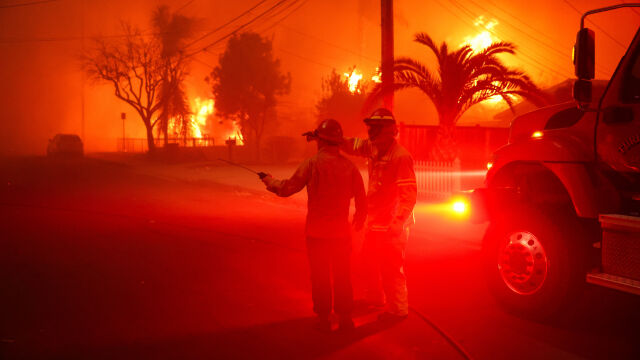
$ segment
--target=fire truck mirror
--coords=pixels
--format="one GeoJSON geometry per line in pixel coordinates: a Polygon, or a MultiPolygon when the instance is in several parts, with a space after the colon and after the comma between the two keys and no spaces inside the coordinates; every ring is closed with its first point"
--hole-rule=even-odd
{"type": "Polygon", "coordinates": [[[577,34],[573,57],[575,70],[575,75],[580,79],[590,80],[594,78],[595,72],[595,34],[591,29],[583,28],[577,34]]]}
{"type": "Polygon", "coordinates": [[[583,80],[579,79],[574,82],[573,91],[573,97],[576,102],[583,104],[590,103],[592,100],[592,85],[591,81],[587,80],[583,80]]]}

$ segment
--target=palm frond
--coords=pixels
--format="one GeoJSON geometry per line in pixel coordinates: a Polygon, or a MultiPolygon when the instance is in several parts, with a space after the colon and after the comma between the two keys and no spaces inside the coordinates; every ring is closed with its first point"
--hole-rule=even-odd
{"type": "Polygon", "coordinates": [[[440,55],[440,50],[433,40],[428,34],[424,33],[417,33],[415,36],[414,41],[415,41],[426,46],[433,52],[436,57],[440,62],[441,53],[440,55]]]}

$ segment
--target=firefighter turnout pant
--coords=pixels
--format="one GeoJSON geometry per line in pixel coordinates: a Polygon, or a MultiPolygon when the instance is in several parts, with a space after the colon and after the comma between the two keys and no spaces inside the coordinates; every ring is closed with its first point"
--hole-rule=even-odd
{"type": "Polygon", "coordinates": [[[386,299],[386,308],[389,313],[400,316],[408,315],[408,300],[406,280],[404,271],[405,253],[408,237],[408,228],[401,233],[394,236],[385,231],[366,231],[362,250],[363,262],[365,269],[365,299],[374,304],[384,304],[386,299]]]}
{"type": "Polygon", "coordinates": [[[353,304],[353,294],[351,278],[351,237],[333,238],[321,238],[307,237],[307,250],[310,267],[311,282],[312,288],[313,311],[320,316],[328,316],[332,310],[332,304],[337,315],[347,317],[351,315],[353,304]],[[332,272],[333,274],[333,298],[332,293],[332,272]]]}

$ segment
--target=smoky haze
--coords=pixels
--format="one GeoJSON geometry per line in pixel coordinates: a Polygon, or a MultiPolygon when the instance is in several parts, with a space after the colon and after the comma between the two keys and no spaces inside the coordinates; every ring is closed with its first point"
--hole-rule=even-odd
{"type": "MultiPolygon", "coordinates": [[[[75,133],[83,136],[86,151],[114,151],[123,131],[120,113],[126,112],[125,131],[127,137],[144,137],[144,127],[132,109],[115,98],[111,87],[83,80],[79,59],[83,46],[90,47],[92,37],[122,35],[121,22],[127,20],[144,31],[149,31],[151,12],[159,5],[165,4],[185,15],[200,18],[197,37],[219,26],[256,4],[258,0],[206,1],[59,0],[26,6],[0,8],[0,78],[2,82],[0,133],[0,154],[44,154],[47,140],[57,133],[75,133]]],[[[424,47],[413,42],[413,34],[421,31],[429,33],[437,42],[446,41],[453,47],[484,31],[477,21],[480,16],[486,20],[497,19],[494,34],[498,39],[514,42],[522,52],[516,58],[504,59],[509,65],[525,69],[540,86],[549,86],[572,77],[571,49],[581,16],[574,8],[580,11],[613,4],[617,1],[540,1],[535,4],[498,0],[470,0],[448,1],[396,0],[395,5],[395,56],[411,56],[433,66],[433,58],[424,47]]],[[[273,40],[275,56],[281,60],[282,70],[292,75],[292,93],[281,99],[278,109],[280,122],[273,134],[290,134],[313,126],[316,103],[322,94],[321,81],[334,68],[341,74],[355,65],[367,80],[373,75],[379,60],[379,0],[300,0],[291,7],[275,16],[261,19],[246,27],[273,40]]],[[[611,74],[640,21],[639,12],[619,11],[611,14],[593,17],[596,24],[598,77],[605,78],[611,74]]],[[[191,66],[187,86],[188,97],[210,98],[210,86],[204,81],[225,45],[223,41],[197,54],[191,66]]],[[[428,100],[419,92],[407,91],[396,96],[396,115],[399,120],[411,124],[435,124],[437,119],[428,100]]],[[[194,45],[198,49],[228,33],[278,1],[270,0],[253,12],[194,45]]],[[[505,108],[490,108],[480,105],[464,116],[460,123],[490,123],[494,113],[505,108]]],[[[26,0],[0,1],[2,6],[30,2],[26,0]]]]}

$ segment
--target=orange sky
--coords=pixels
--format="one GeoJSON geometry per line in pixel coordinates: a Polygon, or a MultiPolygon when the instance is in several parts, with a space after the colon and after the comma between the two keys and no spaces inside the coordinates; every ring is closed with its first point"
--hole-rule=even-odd
{"type": "MultiPolygon", "coordinates": [[[[1,101],[0,153],[44,153],[47,138],[58,132],[82,133],[81,107],[82,81],[77,59],[81,46],[82,23],[86,37],[121,34],[120,21],[126,20],[148,30],[150,13],[158,5],[167,3],[173,10],[183,7],[182,14],[202,18],[200,34],[212,30],[260,1],[256,0],[214,1],[194,0],[140,1],[136,0],[59,0],[37,5],[0,9],[0,77],[3,82],[1,101]]],[[[482,15],[486,21],[497,20],[492,35],[516,44],[520,50],[518,56],[504,59],[508,64],[525,70],[543,87],[572,77],[571,50],[581,17],[572,7],[583,10],[614,4],[620,1],[576,0],[509,1],[497,0],[395,0],[395,51],[397,56],[412,56],[432,65],[433,59],[425,47],[411,41],[415,32],[427,32],[436,40],[459,46],[467,37],[483,31],[473,23],[482,15]]],[[[335,69],[341,73],[355,65],[368,77],[372,74],[379,60],[379,0],[286,0],[283,12],[273,17],[259,20],[246,27],[273,39],[275,55],[281,59],[283,71],[292,72],[292,93],[280,100],[279,115],[285,125],[279,130],[284,133],[304,129],[312,122],[315,104],[321,94],[321,79],[335,69]]],[[[85,100],[85,142],[88,151],[113,151],[122,132],[121,111],[128,114],[126,125],[127,136],[143,136],[142,123],[126,105],[116,100],[108,86],[86,83],[84,88],[85,100]]],[[[640,8],[635,12],[627,10],[594,16],[597,48],[597,74],[601,79],[609,77],[640,22],[640,8]]],[[[412,124],[435,124],[437,120],[427,98],[415,91],[397,94],[395,112],[399,120],[412,124]]],[[[192,65],[188,85],[190,96],[209,97],[209,87],[204,81],[224,47],[222,42],[198,54],[192,65]]],[[[269,0],[248,15],[193,46],[198,49],[224,35],[279,1],[269,0]]],[[[489,107],[477,106],[460,121],[467,124],[490,120],[495,110],[489,107]]],[[[0,1],[0,5],[31,2],[27,0],[0,1]]]]}

